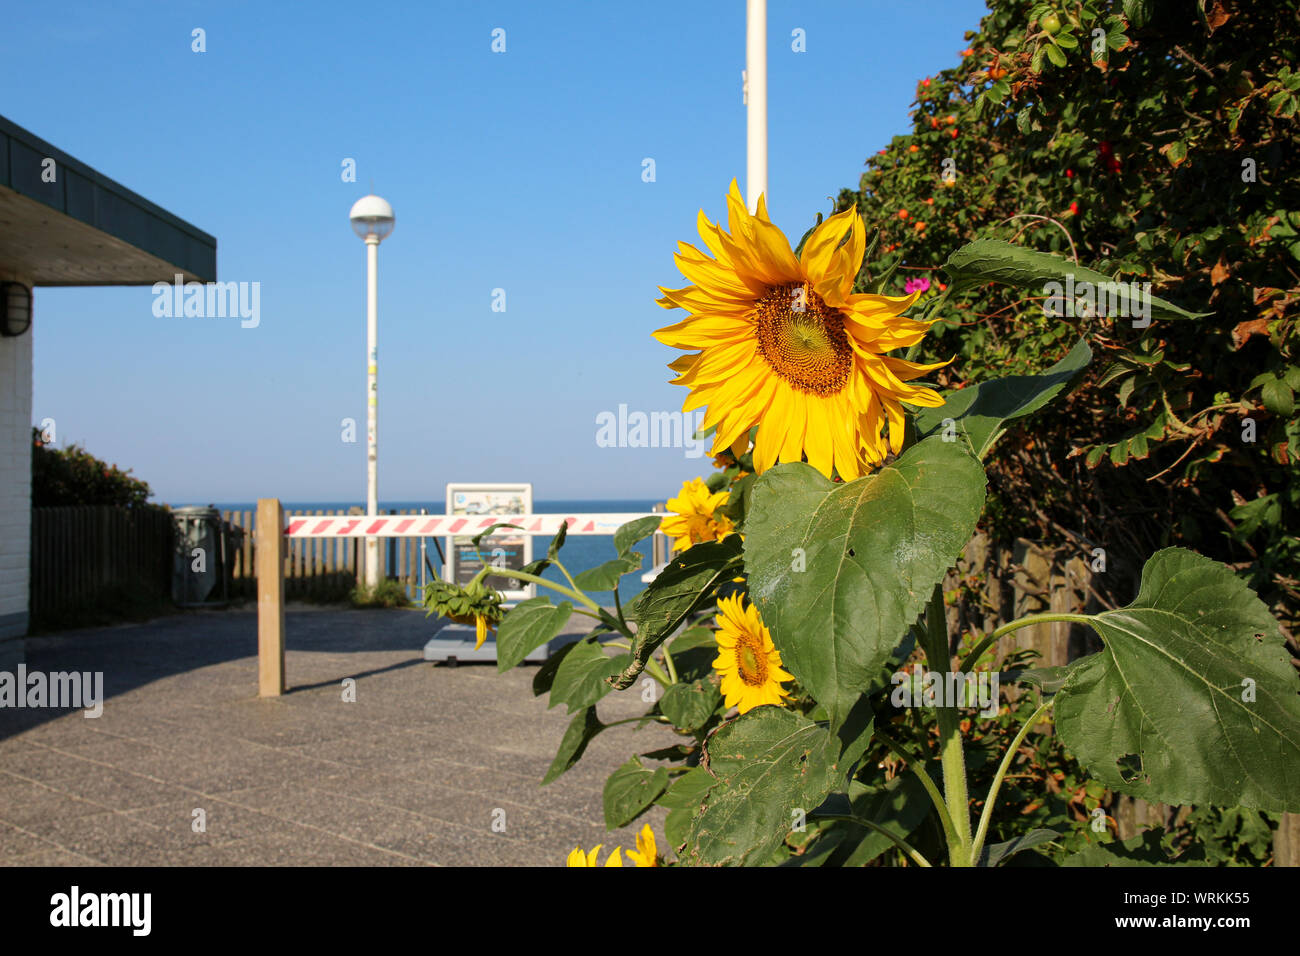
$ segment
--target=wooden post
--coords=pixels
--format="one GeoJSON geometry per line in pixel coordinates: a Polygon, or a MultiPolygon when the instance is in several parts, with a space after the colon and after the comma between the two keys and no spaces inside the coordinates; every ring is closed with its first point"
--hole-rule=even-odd
{"type": "Polygon", "coordinates": [[[256,524],[257,544],[256,552],[258,609],[259,697],[281,696],[285,691],[284,530],[284,513],[279,499],[259,499],[256,524]]]}
{"type": "Polygon", "coordinates": [[[1274,865],[1280,867],[1300,867],[1300,814],[1286,813],[1281,816],[1278,829],[1274,836],[1274,865]]]}

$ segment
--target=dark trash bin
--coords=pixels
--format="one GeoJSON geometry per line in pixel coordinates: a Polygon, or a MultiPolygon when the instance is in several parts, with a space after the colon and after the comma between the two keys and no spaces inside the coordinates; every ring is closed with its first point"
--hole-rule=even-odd
{"type": "Polygon", "coordinates": [[[176,528],[176,544],[174,556],[172,594],[173,600],[179,607],[203,607],[224,606],[230,602],[232,561],[241,543],[242,529],[225,522],[216,507],[193,506],[174,509],[172,513],[176,528]]]}

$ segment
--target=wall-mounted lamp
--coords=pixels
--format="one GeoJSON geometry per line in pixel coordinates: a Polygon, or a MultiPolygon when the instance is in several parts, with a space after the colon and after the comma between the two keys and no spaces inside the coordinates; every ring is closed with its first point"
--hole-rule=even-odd
{"type": "Polygon", "coordinates": [[[2,282],[0,286],[0,335],[7,337],[14,337],[22,335],[30,329],[32,318],[32,290],[27,286],[18,282],[2,282]]]}

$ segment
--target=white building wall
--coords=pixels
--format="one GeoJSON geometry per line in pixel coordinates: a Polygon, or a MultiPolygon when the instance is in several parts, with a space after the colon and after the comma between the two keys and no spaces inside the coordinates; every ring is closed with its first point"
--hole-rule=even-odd
{"type": "Polygon", "coordinates": [[[12,656],[20,643],[6,640],[26,634],[28,619],[30,553],[33,362],[33,329],[15,337],[0,336],[0,662],[12,656]]]}

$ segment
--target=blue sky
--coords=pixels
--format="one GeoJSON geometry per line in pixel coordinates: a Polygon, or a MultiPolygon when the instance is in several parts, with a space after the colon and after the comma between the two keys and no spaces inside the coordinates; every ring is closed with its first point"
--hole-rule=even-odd
{"type": "MultiPolygon", "coordinates": [[[[650,331],[677,319],[655,304],[657,286],[684,285],[671,260],[678,239],[694,241],[697,209],[717,219],[731,178],[745,186],[744,1],[653,2],[79,3],[12,7],[0,38],[3,115],[218,238],[219,279],[261,283],[261,325],[242,329],[238,319],[157,318],[150,289],[39,289],[36,294],[34,419],[55,418],[60,445],[75,441],[151,483],[159,501],[363,500],[365,476],[364,246],[350,231],[346,213],[370,185],[395,206],[396,230],[380,249],[379,434],[381,500],[441,499],[446,481],[533,481],[537,498],[659,498],[710,467],[682,449],[598,447],[596,418],[603,411],[678,411],[686,390],[667,384],[673,351],[650,339],[650,331]],[[358,442],[344,443],[340,422],[358,420],[358,442]],[[206,30],[206,53],[191,52],[193,28],[206,30]],[[341,181],[345,158],[357,160],[357,183],[341,181]],[[506,53],[491,52],[493,29],[506,30],[506,53]],[[655,161],[655,182],[642,181],[643,159],[655,161]],[[497,288],[506,292],[506,312],[490,309],[497,288]]],[[[951,65],[985,9],[977,0],[915,2],[769,2],[769,207],[794,242],[841,188],[856,183],[866,157],[906,127],[918,78],[951,65]],[[806,31],[806,53],[790,50],[795,28],[806,31]]]]}

